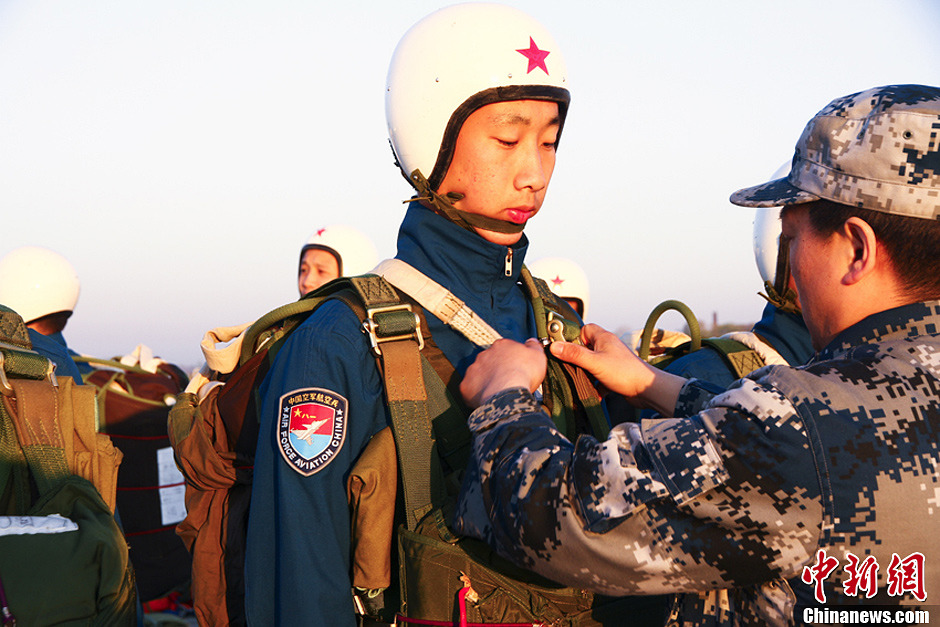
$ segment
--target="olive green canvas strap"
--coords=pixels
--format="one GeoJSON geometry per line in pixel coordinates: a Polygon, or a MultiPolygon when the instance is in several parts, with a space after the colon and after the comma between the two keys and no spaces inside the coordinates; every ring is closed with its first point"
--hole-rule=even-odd
{"type": "Polygon", "coordinates": [[[12,392],[2,394],[3,413],[13,426],[23,456],[35,481],[39,494],[44,494],[54,489],[70,474],[60,421],[59,396],[55,387],[45,380],[17,379],[7,379],[12,392]]]}
{"type": "Polygon", "coordinates": [[[424,381],[438,378],[420,352],[424,342],[419,318],[409,303],[403,303],[394,288],[381,276],[365,275],[350,280],[364,308],[363,328],[381,365],[386,397],[391,417],[403,490],[406,525],[409,529],[415,529],[419,520],[429,511],[444,489],[428,405],[428,394],[424,381]]]}
{"type": "MultiPolygon", "coordinates": [[[[558,360],[549,356],[546,380],[543,386],[543,396],[549,396],[549,402],[545,404],[550,408],[553,421],[558,429],[569,437],[575,437],[581,429],[576,421],[575,406],[579,401],[591,432],[596,438],[604,439],[610,431],[609,422],[602,407],[600,397],[584,370],[558,360]]],[[[527,267],[523,267],[521,275],[522,284],[533,308],[539,340],[545,345],[553,341],[578,341],[580,336],[580,324],[571,308],[562,304],[543,280],[532,276],[527,267]]]]}
{"type": "Polygon", "coordinates": [[[742,378],[751,372],[766,365],[763,357],[757,351],[742,343],[732,339],[718,338],[703,339],[703,344],[715,349],[733,371],[736,378],[742,378]]]}

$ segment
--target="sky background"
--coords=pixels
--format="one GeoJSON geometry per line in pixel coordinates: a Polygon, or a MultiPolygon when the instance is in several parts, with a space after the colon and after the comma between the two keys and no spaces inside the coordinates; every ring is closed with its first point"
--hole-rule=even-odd
{"type": "MultiPolygon", "coordinates": [[[[83,292],[65,334],[73,350],[99,357],[123,355],[142,342],[168,360],[188,368],[202,362],[198,345],[206,329],[250,321],[295,297],[298,249],[315,228],[339,222],[356,226],[373,238],[381,257],[393,257],[398,226],[411,190],[392,163],[384,117],[384,81],[391,53],[408,26],[447,3],[427,1],[213,0],[0,0],[0,257],[22,245],[43,245],[68,257],[80,276],[83,292]]],[[[763,182],[789,158],[805,123],[831,99],[890,82],[940,85],[940,4],[934,0],[717,0],[583,1],[507,1],[535,16],[553,33],[567,60],[573,98],[552,182],[541,212],[528,226],[530,262],[543,256],[565,255],[581,263],[591,281],[589,320],[621,332],[642,326],[652,307],[669,297],[683,300],[706,322],[754,322],[763,306],[752,248],[752,210],[731,206],[726,199],[736,189],[763,182]]],[[[667,314],[662,326],[681,329],[679,314],[667,314]]]]}

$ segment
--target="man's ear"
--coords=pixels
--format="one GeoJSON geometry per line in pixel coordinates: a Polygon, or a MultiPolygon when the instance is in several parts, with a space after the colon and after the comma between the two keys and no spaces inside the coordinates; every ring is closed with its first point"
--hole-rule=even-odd
{"type": "Polygon", "coordinates": [[[853,216],[844,223],[842,229],[842,234],[852,249],[852,257],[846,272],[842,280],[842,285],[849,285],[856,284],[874,271],[878,262],[877,241],[872,228],[867,222],[857,216],[853,216]]]}

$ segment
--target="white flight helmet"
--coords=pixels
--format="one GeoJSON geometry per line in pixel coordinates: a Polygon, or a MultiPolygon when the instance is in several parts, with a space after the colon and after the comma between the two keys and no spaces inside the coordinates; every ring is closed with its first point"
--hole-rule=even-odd
{"type": "Polygon", "coordinates": [[[558,257],[547,257],[535,261],[529,268],[531,274],[544,280],[555,294],[564,300],[574,300],[580,302],[581,308],[580,314],[582,318],[586,318],[589,302],[589,284],[587,276],[583,269],[576,263],[568,258],[558,257]]]}
{"type": "MultiPolygon", "coordinates": [[[[776,297],[784,298],[788,289],[789,271],[786,257],[781,259],[780,240],[782,232],[781,213],[781,206],[757,208],[753,224],[753,244],[755,259],[758,269],[769,295],[768,299],[779,307],[783,306],[774,300],[776,297]]],[[[789,176],[792,163],[788,161],[779,167],[771,176],[771,180],[776,180],[789,176]]]]}
{"type": "Polygon", "coordinates": [[[378,264],[378,253],[373,243],[365,234],[350,226],[336,224],[320,228],[313,232],[304,245],[300,253],[300,262],[307,250],[314,249],[326,250],[336,256],[340,276],[354,276],[367,273],[378,264]]]}
{"type": "Polygon", "coordinates": [[[65,311],[73,311],[77,303],[80,291],[80,283],[75,268],[61,255],[46,248],[34,246],[25,246],[9,252],[0,262],[0,302],[16,311],[27,324],[37,319],[50,314],[65,311]]]}
{"type": "Polygon", "coordinates": [[[529,99],[555,101],[559,106],[560,120],[563,125],[569,99],[567,70],[558,45],[545,28],[524,12],[508,6],[485,3],[465,3],[443,8],[420,20],[403,36],[392,57],[387,78],[386,113],[391,146],[403,174],[423,194],[426,190],[415,179],[416,170],[426,181],[430,190],[437,190],[449,167],[460,128],[468,116],[480,107],[495,102],[529,99]]]}

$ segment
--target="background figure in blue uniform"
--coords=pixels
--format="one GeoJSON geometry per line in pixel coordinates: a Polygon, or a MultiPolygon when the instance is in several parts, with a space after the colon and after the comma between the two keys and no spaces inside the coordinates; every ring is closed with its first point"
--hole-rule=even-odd
{"type": "MultiPolygon", "coordinates": [[[[77,303],[80,291],[80,283],[75,268],[61,255],[46,248],[35,246],[24,246],[10,252],[0,260],[0,302],[20,314],[25,322],[34,349],[56,363],[56,376],[72,376],[78,384],[82,383],[81,371],[74,361],[62,333],[77,303]]],[[[87,364],[82,365],[90,370],[87,364]]]]}
{"type": "Polygon", "coordinates": [[[671,417],[615,426],[605,442],[582,436],[575,444],[559,434],[531,394],[545,373],[545,355],[536,343],[497,342],[469,368],[461,388],[469,404],[485,403],[473,413],[474,458],[466,474],[457,514],[457,531],[484,539],[512,561],[563,582],[615,594],[696,593],[728,588],[720,604],[703,605],[701,595],[685,595],[670,625],[849,623],[848,617],[827,617],[818,609],[828,604],[858,609],[863,604],[935,608],[940,596],[940,540],[936,534],[940,485],[940,175],[940,88],[917,85],[890,85],[835,99],[808,123],[798,143],[788,177],[734,193],[732,203],[748,206],[783,206],[782,227],[806,325],[817,353],[804,367],[770,366],[757,370],[719,395],[643,362],[612,334],[593,324],[581,330],[584,346],[555,342],[551,353],[590,370],[608,389],[671,417]]]}
{"type": "MultiPolygon", "coordinates": [[[[505,6],[468,3],[443,9],[418,22],[402,39],[391,61],[386,92],[386,110],[390,140],[399,168],[418,193],[409,205],[399,233],[397,257],[450,291],[504,337],[522,341],[536,334],[534,314],[518,282],[528,243],[522,228],[540,209],[555,165],[555,154],[569,99],[564,59],[550,34],[529,16],[505,6]]],[[[248,531],[246,566],[246,612],[250,625],[283,624],[352,626],[356,624],[351,587],[350,515],[346,495],[346,477],[371,438],[389,425],[390,419],[374,357],[357,317],[342,303],[330,300],[288,337],[262,386],[263,401],[248,531]]],[[[426,316],[431,338],[461,376],[481,348],[428,312],[426,316]]]]}

